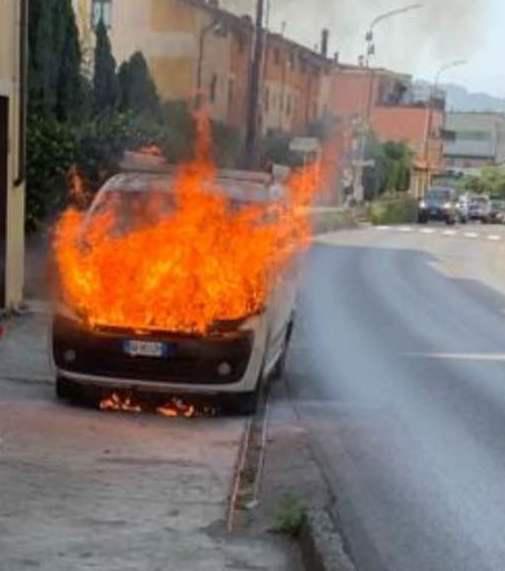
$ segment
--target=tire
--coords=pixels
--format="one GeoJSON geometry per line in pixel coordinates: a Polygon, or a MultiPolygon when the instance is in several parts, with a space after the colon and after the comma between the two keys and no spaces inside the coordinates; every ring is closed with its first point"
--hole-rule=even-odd
{"type": "Polygon", "coordinates": [[[257,411],[259,406],[260,396],[260,392],[259,388],[255,391],[250,393],[245,393],[237,397],[236,411],[240,416],[251,416],[255,415],[257,411]]]}
{"type": "Polygon", "coordinates": [[[283,349],[281,354],[272,372],[271,377],[273,381],[278,381],[282,379],[285,373],[290,343],[294,327],[294,321],[291,321],[288,327],[285,340],[283,349]]]}
{"type": "Polygon", "coordinates": [[[420,224],[424,225],[428,223],[428,218],[423,216],[419,216],[421,217],[418,217],[418,224],[420,224]]]}
{"type": "Polygon", "coordinates": [[[58,400],[64,400],[68,401],[76,398],[76,389],[75,384],[71,381],[60,376],[56,377],[55,389],[55,393],[58,400]]]}
{"type": "Polygon", "coordinates": [[[456,223],[455,219],[449,217],[449,218],[446,219],[446,224],[450,226],[456,225],[454,224],[456,223]]]}
{"type": "Polygon", "coordinates": [[[234,416],[252,416],[256,414],[258,410],[260,401],[260,397],[262,393],[262,381],[259,381],[256,390],[251,392],[236,394],[228,398],[223,408],[225,413],[234,416]]]}

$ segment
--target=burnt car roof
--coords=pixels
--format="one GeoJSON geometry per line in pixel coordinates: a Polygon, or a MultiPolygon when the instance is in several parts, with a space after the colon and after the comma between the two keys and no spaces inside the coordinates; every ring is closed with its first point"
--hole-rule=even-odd
{"type": "MultiPolygon", "coordinates": [[[[240,171],[223,171],[218,173],[215,184],[209,183],[209,187],[213,192],[220,191],[227,197],[236,202],[241,202],[245,204],[266,204],[281,201],[285,195],[283,185],[271,183],[271,178],[260,173],[252,173],[249,178],[247,173],[240,173],[240,171]]],[[[164,192],[171,193],[173,189],[172,184],[175,178],[175,173],[129,172],[115,175],[105,183],[102,189],[103,192],[164,192]]]]}

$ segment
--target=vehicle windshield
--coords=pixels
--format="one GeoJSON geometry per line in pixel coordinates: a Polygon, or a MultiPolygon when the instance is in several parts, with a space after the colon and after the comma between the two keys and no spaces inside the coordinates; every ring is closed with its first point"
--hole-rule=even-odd
{"type": "Polygon", "coordinates": [[[442,202],[450,201],[452,198],[452,194],[451,190],[445,189],[432,189],[427,193],[426,197],[427,201],[442,202]]]}
{"type": "Polygon", "coordinates": [[[472,199],[472,204],[482,206],[480,205],[485,205],[489,202],[487,198],[483,197],[476,197],[472,199]]]}
{"type": "MultiPolygon", "coordinates": [[[[98,195],[91,207],[87,219],[87,224],[101,216],[112,215],[112,223],[111,230],[114,235],[120,235],[158,223],[171,214],[175,207],[175,196],[173,190],[174,177],[170,175],[159,175],[134,173],[117,175],[108,181],[98,195]]],[[[211,188],[213,192],[222,193],[228,200],[228,204],[231,209],[237,211],[252,205],[264,205],[266,213],[269,207],[280,198],[280,190],[275,188],[268,189],[257,183],[245,181],[236,181],[229,179],[219,179],[216,185],[211,188]]],[[[265,221],[271,218],[265,217],[265,221]]]]}

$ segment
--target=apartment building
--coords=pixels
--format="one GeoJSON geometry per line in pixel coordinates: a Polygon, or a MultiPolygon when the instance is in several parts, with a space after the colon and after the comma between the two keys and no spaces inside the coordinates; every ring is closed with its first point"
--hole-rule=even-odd
{"type": "Polygon", "coordinates": [[[278,34],[267,34],[263,77],[262,122],[262,133],[274,131],[289,133],[295,135],[304,134],[308,126],[320,120],[328,110],[330,102],[331,64],[324,54],[313,51],[278,34]]]}
{"type": "Polygon", "coordinates": [[[417,196],[422,196],[430,184],[432,176],[443,170],[443,134],[445,118],[445,94],[438,92],[434,98],[431,93],[425,100],[419,100],[414,90],[411,76],[397,73],[384,69],[374,69],[357,66],[337,65],[333,71],[333,81],[332,94],[333,100],[332,111],[339,117],[369,125],[380,142],[394,141],[407,143],[414,154],[414,160],[411,191],[417,196]]]}
{"type": "Polygon", "coordinates": [[[25,165],[25,115],[26,93],[26,36],[27,0],[0,0],[0,183],[0,310],[16,308],[21,304],[23,295],[24,269],[25,165]]]}
{"type": "Polygon", "coordinates": [[[470,173],[477,172],[483,167],[501,165],[505,164],[505,115],[497,113],[460,112],[452,112],[447,114],[446,129],[449,136],[444,146],[444,155],[447,168],[456,173],[470,173]]]}
{"type": "Polygon", "coordinates": [[[246,113],[246,99],[253,32],[253,25],[250,17],[241,17],[219,8],[217,2],[206,2],[202,0],[87,0],[73,0],[85,54],[92,54],[94,39],[93,29],[102,19],[108,29],[114,55],[119,65],[136,51],[141,51],[146,58],[161,98],[165,100],[190,100],[200,93],[206,97],[211,118],[236,127],[243,126],[246,113]]]}

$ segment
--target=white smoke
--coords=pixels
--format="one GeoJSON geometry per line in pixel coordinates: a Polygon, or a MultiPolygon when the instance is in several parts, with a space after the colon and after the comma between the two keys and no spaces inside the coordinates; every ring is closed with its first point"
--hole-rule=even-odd
{"type": "MultiPolygon", "coordinates": [[[[421,0],[423,7],[419,10],[399,16],[381,24],[376,30],[377,64],[399,70],[414,71],[426,62],[440,62],[471,57],[484,33],[483,24],[488,0],[421,0]]],[[[372,20],[379,14],[409,4],[409,0],[404,2],[398,0],[270,0],[270,28],[274,31],[285,29],[286,35],[312,48],[319,43],[322,28],[331,29],[331,50],[340,52],[342,60],[348,63],[357,63],[358,56],[365,51],[365,34],[372,20]]],[[[256,0],[221,0],[220,5],[237,13],[253,14],[256,0]]]]}

